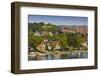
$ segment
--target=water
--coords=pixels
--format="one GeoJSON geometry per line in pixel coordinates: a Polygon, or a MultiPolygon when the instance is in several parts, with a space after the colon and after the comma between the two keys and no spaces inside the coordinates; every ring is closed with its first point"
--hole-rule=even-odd
{"type": "Polygon", "coordinates": [[[68,59],[81,58],[88,58],[88,52],[87,51],[83,51],[81,52],[75,52],[69,53],[67,57],[68,59]]]}
{"type": "Polygon", "coordinates": [[[63,54],[59,56],[55,56],[51,54],[50,54],[46,56],[46,60],[59,59],[69,59],[82,58],[88,58],[88,54],[85,50],[85,52],[80,52],[72,53],[72,52],[67,54],[63,54]]]}
{"type": "Polygon", "coordinates": [[[48,54],[47,56],[46,54],[46,60],[50,60],[54,59],[54,56],[52,54],[48,54]]]}
{"type": "Polygon", "coordinates": [[[86,51],[76,51],[74,52],[70,52],[63,54],[58,55],[52,54],[48,54],[44,56],[39,57],[41,56],[38,57],[41,59],[37,59],[37,57],[31,57],[33,56],[29,57],[29,60],[49,60],[62,59],[73,59],[84,58],[88,58],[88,52],[86,51]]]}

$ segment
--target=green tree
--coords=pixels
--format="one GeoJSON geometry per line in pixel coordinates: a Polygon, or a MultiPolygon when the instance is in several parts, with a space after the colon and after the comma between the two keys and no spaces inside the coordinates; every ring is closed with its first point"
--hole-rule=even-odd
{"type": "Polygon", "coordinates": [[[80,36],[76,36],[75,42],[76,40],[76,46],[78,49],[79,51],[80,49],[81,46],[82,48],[82,43],[86,42],[85,41],[85,39],[84,38],[80,36]]]}
{"type": "Polygon", "coordinates": [[[33,32],[31,30],[28,34],[28,45],[31,47],[36,48],[36,46],[40,44],[43,40],[43,37],[39,36],[35,36],[33,32]]]}
{"type": "Polygon", "coordinates": [[[67,47],[67,42],[68,44],[67,38],[68,37],[62,34],[58,35],[56,37],[59,42],[60,40],[60,46],[63,47],[67,47]]]}
{"type": "Polygon", "coordinates": [[[28,23],[28,30],[31,31],[42,31],[42,26],[46,25],[42,22],[38,23],[34,22],[36,23],[28,23]]]}
{"type": "Polygon", "coordinates": [[[83,42],[85,42],[84,38],[79,35],[77,35],[73,33],[69,33],[68,36],[68,46],[69,46],[71,51],[75,49],[73,48],[77,48],[79,50],[83,42]]]}
{"type": "Polygon", "coordinates": [[[48,32],[54,32],[58,30],[57,26],[49,23],[47,24],[46,24],[43,26],[42,27],[43,31],[48,32]]]}
{"type": "Polygon", "coordinates": [[[67,38],[68,37],[62,34],[57,35],[49,36],[48,40],[49,39],[50,40],[54,40],[58,41],[61,47],[67,47],[67,42],[68,44],[67,38]]]}

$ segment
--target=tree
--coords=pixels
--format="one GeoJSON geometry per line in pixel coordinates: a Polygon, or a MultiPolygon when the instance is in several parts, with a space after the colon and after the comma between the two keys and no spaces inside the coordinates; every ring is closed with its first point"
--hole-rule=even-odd
{"type": "Polygon", "coordinates": [[[77,48],[79,50],[83,42],[85,42],[84,38],[79,35],[77,35],[73,33],[69,33],[68,36],[68,46],[69,46],[71,51],[75,48],[77,48]]]}
{"type": "Polygon", "coordinates": [[[81,46],[82,48],[82,43],[86,42],[85,41],[85,39],[84,38],[80,36],[76,36],[75,42],[76,40],[76,46],[78,49],[79,51],[80,49],[81,46]]]}
{"type": "Polygon", "coordinates": [[[60,43],[60,46],[65,47],[67,47],[67,42],[68,44],[67,38],[68,37],[62,34],[59,35],[56,36],[56,37],[60,43]]]}
{"type": "Polygon", "coordinates": [[[46,25],[42,22],[38,23],[34,22],[36,23],[28,23],[28,30],[31,31],[42,31],[42,26],[46,25]]]}
{"type": "Polygon", "coordinates": [[[49,23],[47,24],[46,24],[43,26],[42,27],[43,31],[48,32],[53,32],[57,31],[57,26],[49,23]]]}
{"type": "Polygon", "coordinates": [[[62,47],[67,47],[67,41],[68,43],[67,38],[67,36],[63,35],[64,34],[61,34],[57,35],[53,35],[52,37],[48,36],[49,38],[48,39],[52,41],[56,41],[60,43],[58,44],[62,47]]]}
{"type": "Polygon", "coordinates": [[[31,30],[28,34],[28,44],[29,46],[34,48],[35,49],[37,45],[38,45],[43,41],[43,37],[34,35],[34,34],[31,30]]]}

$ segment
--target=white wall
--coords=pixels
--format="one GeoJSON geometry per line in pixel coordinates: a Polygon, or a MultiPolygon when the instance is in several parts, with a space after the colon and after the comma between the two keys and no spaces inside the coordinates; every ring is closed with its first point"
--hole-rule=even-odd
{"type": "MultiPolygon", "coordinates": [[[[10,72],[10,63],[11,57],[10,59],[11,47],[10,49],[11,45],[10,45],[11,43],[10,37],[11,35],[11,25],[10,20],[11,22],[10,7],[11,9],[10,4],[11,2],[16,1],[14,0],[1,0],[0,3],[0,76],[17,76],[15,75],[11,73],[10,72]]],[[[99,23],[100,19],[100,0],[16,0],[17,1],[24,1],[28,2],[26,1],[32,2],[47,3],[65,4],[80,5],[94,6],[98,6],[99,8],[98,23],[99,21],[98,25],[99,31],[98,30],[99,35],[98,42],[100,47],[100,25],[99,27],[100,21],[99,23]]],[[[73,71],[58,72],[46,73],[30,74],[24,74],[24,76],[56,76],[54,75],[59,76],[100,76],[99,73],[100,75],[100,59],[99,60],[99,66],[98,70],[89,70],[73,71]]],[[[100,49],[98,49],[99,57],[97,58],[100,58],[100,50],[99,52],[100,49]]],[[[23,76],[23,74],[19,75],[18,76],[23,76]]]]}

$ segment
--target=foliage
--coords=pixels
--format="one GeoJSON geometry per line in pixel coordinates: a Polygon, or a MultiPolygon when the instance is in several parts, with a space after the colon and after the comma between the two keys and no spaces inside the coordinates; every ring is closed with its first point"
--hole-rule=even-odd
{"type": "Polygon", "coordinates": [[[70,48],[70,50],[74,50],[72,49],[76,48],[80,49],[81,46],[84,41],[85,43],[85,39],[79,35],[77,35],[73,33],[69,33],[68,36],[68,45],[70,48]]]}
{"type": "MultiPolygon", "coordinates": [[[[54,34],[55,32],[59,32],[59,30],[57,26],[49,23],[47,24],[46,24],[42,22],[38,23],[29,23],[28,34],[28,43],[30,44],[27,44],[31,47],[36,48],[36,46],[40,44],[42,42],[43,42],[44,39],[48,39],[50,44],[52,44],[52,42],[56,40],[57,41],[58,41],[60,46],[63,48],[67,48],[67,47],[71,50],[76,49],[74,48],[81,49],[79,48],[83,45],[81,44],[85,42],[85,41],[84,37],[80,35],[75,33],[71,33],[69,32],[65,34],[54,34]],[[43,36],[34,35],[34,34],[37,30],[39,32],[43,31],[47,33],[47,34],[46,34],[43,36]],[[48,32],[52,32],[53,34],[53,36],[50,36],[48,33],[48,32]]],[[[85,46],[84,48],[86,48],[85,46]]]]}
{"type": "Polygon", "coordinates": [[[38,23],[30,23],[28,24],[29,26],[28,30],[31,31],[37,31],[35,30],[39,31],[43,31],[50,32],[50,31],[55,32],[58,30],[57,26],[49,23],[47,24],[46,24],[42,22],[38,23]]]}
{"type": "Polygon", "coordinates": [[[28,42],[29,44],[28,45],[34,48],[36,48],[36,46],[40,44],[43,40],[43,37],[38,36],[34,35],[35,34],[31,31],[32,32],[29,32],[28,38],[28,42]]]}
{"type": "Polygon", "coordinates": [[[55,38],[60,42],[60,46],[65,47],[67,46],[67,36],[66,36],[63,34],[58,34],[60,35],[56,35],[55,38]]]}

